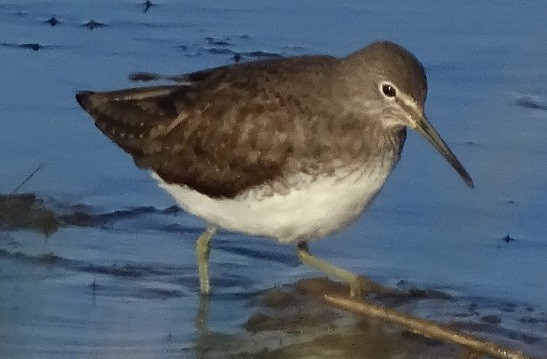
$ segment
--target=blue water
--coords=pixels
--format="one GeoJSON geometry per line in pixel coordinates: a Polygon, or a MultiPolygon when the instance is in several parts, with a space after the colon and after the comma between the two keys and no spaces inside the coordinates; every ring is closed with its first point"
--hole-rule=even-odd
{"type": "MultiPolygon", "coordinates": [[[[240,1],[160,2],[145,13],[136,1],[20,1],[0,3],[0,192],[9,193],[39,164],[43,168],[21,189],[64,205],[88,205],[100,214],[144,205],[164,209],[175,203],[157,187],[147,172],[137,169],[130,158],[101,134],[74,101],[74,92],[84,89],[112,89],[134,86],[126,76],[135,71],[178,74],[233,62],[233,53],[268,52],[285,56],[318,53],[342,56],[380,38],[398,42],[413,52],[424,64],[429,80],[426,114],[474,178],[476,189],[469,189],[433,148],[415,133],[409,135],[401,162],[376,200],[361,219],[343,231],[310,246],[317,255],[390,285],[404,280],[422,287],[444,288],[460,296],[519,303],[543,313],[547,305],[547,65],[547,5],[544,1],[434,4],[409,1],[326,2],[308,1],[240,1]],[[93,30],[81,26],[92,19],[107,25],[93,30]],[[212,45],[206,37],[228,41],[228,46],[212,45]],[[62,22],[53,27],[43,22],[54,15],[62,22]],[[39,44],[37,52],[23,44],[39,44]],[[215,54],[210,48],[231,50],[215,54]],[[502,241],[508,234],[514,241],[502,241]]],[[[48,238],[28,230],[0,232],[0,308],[0,357],[118,356],[160,357],[164,354],[191,355],[195,336],[194,319],[198,301],[193,244],[204,223],[181,212],[177,215],[145,216],[102,227],[65,226],[48,238]],[[136,278],[99,269],[125,266],[146,273],[136,278]],[[35,259],[50,252],[63,259],[65,265],[40,263],[35,259]]],[[[293,247],[222,232],[212,246],[212,281],[217,294],[211,305],[210,326],[220,331],[233,332],[249,312],[246,302],[258,291],[317,274],[297,264],[293,247]]],[[[545,324],[529,329],[545,339],[547,332],[545,324]]],[[[530,346],[536,354],[545,349],[545,341],[530,346]]]]}

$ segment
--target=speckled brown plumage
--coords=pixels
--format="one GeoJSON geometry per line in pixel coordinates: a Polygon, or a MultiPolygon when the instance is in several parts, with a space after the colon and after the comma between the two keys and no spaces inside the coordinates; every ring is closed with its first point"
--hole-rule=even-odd
{"type": "Polygon", "coordinates": [[[408,127],[422,134],[442,155],[472,188],[473,182],[466,170],[426,118],[424,108],[427,86],[424,68],[414,56],[398,45],[388,42],[376,42],[346,57],[308,56],[243,63],[176,76],[139,73],[130,78],[136,81],[168,80],[176,84],[108,92],[80,92],[76,97],[81,106],[89,112],[102,132],[132,156],[139,167],[150,169],[159,186],[171,194],[184,210],[203,219],[209,227],[197,240],[196,249],[201,292],[206,295],[211,291],[208,269],[210,241],[217,228],[257,236],[268,237],[284,243],[298,243],[298,255],[301,261],[350,284],[350,295],[358,297],[366,289],[360,277],[315,258],[308,251],[306,242],[329,235],[356,220],[380,191],[400,156],[408,127]]]}
{"type": "MultiPolygon", "coordinates": [[[[131,155],[139,167],[153,169],[164,181],[187,186],[211,197],[233,198],[246,189],[301,172],[312,174],[331,173],[342,165],[347,168],[363,168],[387,153],[398,159],[406,134],[403,126],[388,129],[379,122],[368,118],[367,110],[359,111],[352,103],[364,89],[378,91],[372,84],[359,84],[359,58],[359,52],[342,59],[326,56],[309,56],[244,63],[197,72],[172,78],[181,83],[167,86],[142,88],[108,92],[81,92],[76,97],[81,106],[92,115],[98,128],[113,141],[131,155]]],[[[414,59],[419,75],[414,70],[408,79],[402,73],[400,83],[414,82],[416,75],[425,78],[421,65],[414,59]]],[[[374,71],[381,73],[383,64],[374,62],[374,71]]],[[[389,43],[381,43],[389,51],[399,51],[389,43]]],[[[425,81],[423,88],[418,87],[416,96],[425,95],[425,81]]]]}

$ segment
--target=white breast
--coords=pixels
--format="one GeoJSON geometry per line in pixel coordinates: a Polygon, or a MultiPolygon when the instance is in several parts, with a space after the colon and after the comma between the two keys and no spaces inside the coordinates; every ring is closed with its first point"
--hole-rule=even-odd
{"type": "Polygon", "coordinates": [[[344,227],[356,219],[381,188],[391,170],[392,164],[387,162],[384,167],[376,168],[371,171],[360,170],[344,176],[321,176],[314,179],[306,174],[292,181],[298,185],[282,194],[265,195],[272,186],[256,187],[232,199],[214,199],[184,186],[166,183],[154,172],[152,176],[159,181],[159,185],[171,194],[182,208],[212,224],[228,230],[258,236],[270,237],[285,243],[320,238],[344,227]]]}

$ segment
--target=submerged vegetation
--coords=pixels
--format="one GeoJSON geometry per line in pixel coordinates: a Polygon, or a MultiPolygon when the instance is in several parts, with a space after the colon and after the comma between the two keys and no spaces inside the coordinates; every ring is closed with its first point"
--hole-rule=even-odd
{"type": "Polygon", "coordinates": [[[29,229],[41,233],[46,236],[50,236],[58,230],[60,226],[60,222],[56,214],[45,206],[43,200],[39,199],[34,194],[27,193],[23,194],[16,194],[0,195],[0,230],[14,230],[29,229]]]}

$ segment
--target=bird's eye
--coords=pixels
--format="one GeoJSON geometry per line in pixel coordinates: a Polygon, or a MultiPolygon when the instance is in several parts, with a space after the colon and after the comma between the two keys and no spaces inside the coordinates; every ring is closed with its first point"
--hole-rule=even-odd
{"type": "Polygon", "coordinates": [[[383,84],[382,87],[382,91],[385,96],[390,97],[395,97],[396,95],[396,90],[394,86],[390,84],[383,84]]]}

